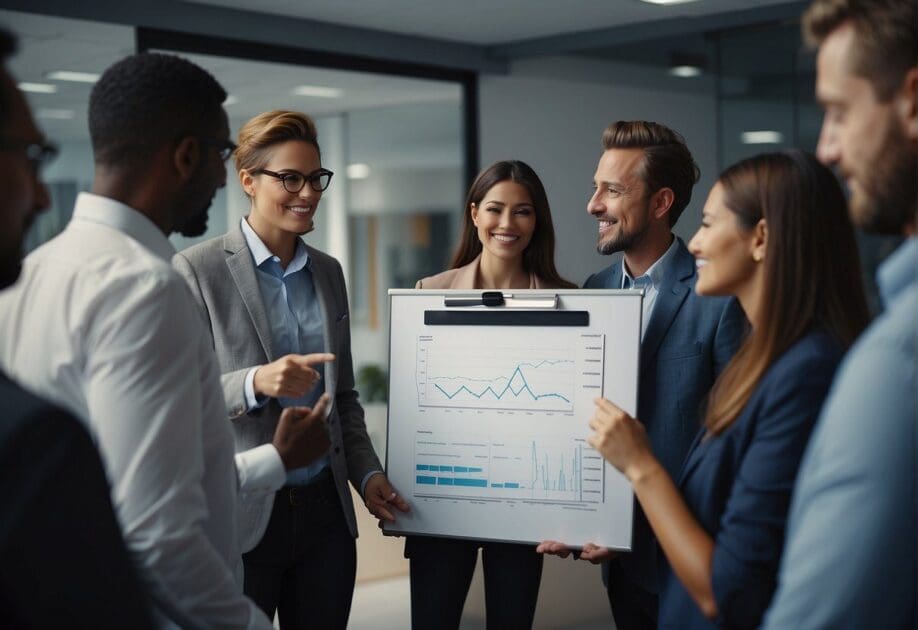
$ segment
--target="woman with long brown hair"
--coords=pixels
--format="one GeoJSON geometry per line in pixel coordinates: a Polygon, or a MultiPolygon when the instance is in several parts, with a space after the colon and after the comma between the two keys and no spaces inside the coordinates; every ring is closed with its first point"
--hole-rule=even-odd
{"type": "Polygon", "coordinates": [[[702,295],[735,295],[752,325],[742,346],[715,383],[709,398],[704,423],[676,481],[670,478],[651,452],[642,425],[605,399],[598,399],[590,443],[628,477],[671,568],[661,579],[660,628],[757,627],[774,592],[790,496],[803,452],[841,356],[869,321],[853,229],[847,214],[844,196],[832,173],[808,153],[793,151],[755,156],[728,168],[715,184],[704,207],[702,225],[689,245],[699,269],[696,292],[702,295]]]}
{"type": "MultiPolygon", "coordinates": [[[[576,286],[561,277],[554,266],[554,234],[547,195],[536,173],[522,161],[500,161],[485,169],[471,185],[464,208],[462,236],[449,270],[417,282],[417,289],[513,289],[572,288],[576,286]]],[[[533,622],[542,570],[543,558],[532,545],[413,536],[406,539],[405,554],[410,560],[412,628],[458,628],[463,607],[477,562],[478,550],[482,549],[486,602],[486,623],[489,628],[530,628],[533,622]]]]}

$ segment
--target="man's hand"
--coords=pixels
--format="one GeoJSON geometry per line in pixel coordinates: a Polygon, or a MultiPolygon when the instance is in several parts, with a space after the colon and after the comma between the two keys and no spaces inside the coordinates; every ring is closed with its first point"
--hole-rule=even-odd
{"type": "Polygon", "coordinates": [[[371,476],[367,482],[364,490],[366,507],[379,520],[381,525],[383,521],[395,522],[394,508],[404,513],[410,512],[410,508],[406,500],[396,493],[385,474],[379,473],[371,476]]]}
{"type": "Polygon", "coordinates": [[[319,372],[312,367],[314,365],[334,361],[336,355],[329,353],[317,353],[308,355],[294,354],[286,355],[268,364],[261,366],[255,371],[253,383],[255,393],[262,396],[271,397],[299,398],[309,392],[316,384],[320,377],[319,372]]]}
{"type": "MultiPolygon", "coordinates": [[[[618,556],[618,552],[590,543],[586,543],[582,548],[576,557],[581,560],[585,560],[595,564],[599,564],[606,561],[611,560],[618,556]]],[[[556,541],[549,540],[541,542],[535,550],[540,553],[558,556],[562,558],[566,558],[572,553],[576,553],[574,549],[563,543],[556,541]]]]}
{"type": "Polygon", "coordinates": [[[327,393],[322,395],[313,408],[305,407],[292,407],[284,409],[280,417],[272,442],[279,454],[287,471],[303,467],[315,461],[326,452],[330,444],[325,420],[330,399],[327,393]]]}

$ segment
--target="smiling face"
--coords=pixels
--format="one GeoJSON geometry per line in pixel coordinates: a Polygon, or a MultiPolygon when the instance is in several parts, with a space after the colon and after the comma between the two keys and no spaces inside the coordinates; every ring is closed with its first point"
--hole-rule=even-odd
{"type": "Polygon", "coordinates": [[[515,182],[507,180],[498,183],[489,189],[480,202],[471,206],[471,218],[477,230],[478,237],[482,244],[484,256],[494,256],[506,260],[521,259],[524,251],[529,244],[536,227],[535,209],[530,194],[525,187],[515,182]]]}
{"type": "Polygon", "coordinates": [[[827,37],[820,48],[817,60],[817,97],[825,111],[817,152],[819,159],[825,164],[836,167],[851,191],[850,210],[853,222],[864,230],[882,233],[901,233],[902,224],[909,221],[918,191],[915,174],[917,163],[915,153],[909,146],[897,112],[897,96],[885,102],[879,101],[874,88],[868,78],[854,74],[852,57],[857,45],[856,33],[852,24],[848,23],[838,28],[827,37]]]}
{"type": "Polygon", "coordinates": [[[745,230],[740,227],[736,214],[725,205],[723,185],[717,182],[711,191],[703,209],[702,224],[688,245],[690,252],[695,256],[698,273],[695,291],[700,295],[726,295],[741,296],[753,284],[756,274],[760,272],[761,266],[754,258],[763,256],[763,247],[757,242],[755,230],[745,230]]]}
{"type": "Polygon", "coordinates": [[[588,213],[598,220],[598,233],[597,252],[606,255],[621,251],[627,252],[638,246],[651,226],[651,207],[642,176],[644,154],[642,148],[628,149],[610,149],[605,151],[601,157],[594,176],[594,192],[587,206],[588,213]]]}
{"type": "MultiPolygon", "coordinates": [[[[298,193],[287,192],[281,180],[266,174],[254,175],[243,169],[240,173],[241,186],[251,199],[251,211],[248,221],[259,234],[271,234],[283,232],[301,235],[314,230],[314,217],[323,193],[314,190],[308,181],[298,193]]],[[[272,146],[270,156],[263,168],[279,174],[292,173],[307,175],[321,168],[320,157],[315,145],[299,140],[291,140],[272,146]]]]}

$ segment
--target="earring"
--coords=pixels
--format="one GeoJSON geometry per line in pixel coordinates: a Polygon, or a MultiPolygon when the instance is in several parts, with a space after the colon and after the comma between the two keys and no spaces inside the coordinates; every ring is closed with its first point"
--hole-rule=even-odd
{"type": "Polygon", "coordinates": [[[758,263],[762,261],[762,255],[757,253],[753,255],[753,260],[758,263]]]}

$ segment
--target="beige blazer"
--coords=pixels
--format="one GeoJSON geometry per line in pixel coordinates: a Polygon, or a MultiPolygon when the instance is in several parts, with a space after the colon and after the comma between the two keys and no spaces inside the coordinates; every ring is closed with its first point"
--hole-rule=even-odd
{"type": "MultiPolygon", "coordinates": [[[[278,359],[280,355],[273,349],[270,328],[258,283],[254,261],[238,223],[226,234],[201,243],[174,255],[173,266],[187,282],[197,303],[208,318],[221,371],[228,418],[232,422],[237,452],[271,442],[282,409],[274,398],[265,406],[247,413],[244,395],[244,380],[249,368],[278,359]]],[[[357,537],[357,527],[348,480],[358,489],[367,472],[383,470],[366,431],[364,413],[355,390],[351,353],[347,295],[341,266],[336,259],[307,245],[317,295],[324,323],[325,351],[336,354],[336,361],[325,366],[325,384],[332,401],[328,419],[331,469],[351,535],[357,537]]],[[[241,520],[255,533],[244,544],[243,549],[260,539],[268,522],[275,496],[268,493],[262,505],[245,504],[241,520]]]]}
{"type": "MultiPolygon", "coordinates": [[[[471,290],[484,288],[476,286],[481,256],[480,254],[473,261],[462,267],[448,270],[438,274],[419,280],[416,285],[415,289],[452,289],[471,290]]],[[[543,289],[552,288],[534,274],[530,274],[529,289],[543,289]]]]}

